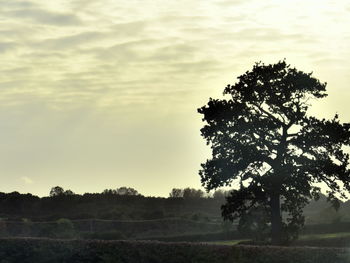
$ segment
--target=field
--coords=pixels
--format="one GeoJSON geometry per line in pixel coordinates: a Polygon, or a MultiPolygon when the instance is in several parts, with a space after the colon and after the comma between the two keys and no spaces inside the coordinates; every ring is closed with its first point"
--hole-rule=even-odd
{"type": "Polygon", "coordinates": [[[223,201],[207,198],[157,198],[138,196],[124,196],[100,194],[92,194],[42,198],[29,195],[12,193],[0,195],[0,208],[1,212],[0,223],[0,263],[15,262],[116,262],[166,263],[193,262],[270,263],[305,263],[343,263],[350,262],[350,203],[345,204],[339,213],[328,208],[326,202],[312,202],[305,210],[307,223],[301,234],[300,238],[288,247],[273,247],[254,243],[248,233],[238,231],[236,223],[224,223],[220,216],[220,205],[223,201]]]}
{"type": "MultiPolygon", "coordinates": [[[[350,232],[341,232],[337,233],[319,234],[314,234],[304,235],[300,236],[298,240],[294,241],[291,246],[296,246],[300,247],[304,246],[313,247],[319,247],[338,248],[342,247],[343,248],[350,248],[350,232]]],[[[228,240],[210,241],[205,243],[211,244],[224,245],[251,244],[255,243],[247,239],[236,239],[234,240],[228,240]]]]}
{"type": "Polygon", "coordinates": [[[220,245],[197,243],[170,243],[143,241],[93,241],[71,240],[37,239],[31,239],[18,238],[14,239],[0,239],[0,262],[17,262],[26,263],[32,262],[41,263],[48,262],[52,263],[65,262],[101,262],[120,263],[124,262],[131,263],[181,263],[185,262],[198,263],[247,263],[249,262],[260,263],[343,263],[350,262],[349,251],[343,248],[323,248],[301,247],[280,247],[237,245],[220,245]]]}
{"type": "Polygon", "coordinates": [[[345,263],[350,262],[350,252],[348,248],[350,243],[350,232],[304,235],[290,247],[281,247],[261,245],[255,245],[247,239],[243,239],[203,242],[178,242],[105,240],[84,240],[37,238],[0,238],[0,263],[11,262],[32,262],[41,263],[48,262],[52,263],[65,262],[83,262],[138,263],[175,263],[179,262],[204,263],[229,263],[335,263],[345,263]]]}

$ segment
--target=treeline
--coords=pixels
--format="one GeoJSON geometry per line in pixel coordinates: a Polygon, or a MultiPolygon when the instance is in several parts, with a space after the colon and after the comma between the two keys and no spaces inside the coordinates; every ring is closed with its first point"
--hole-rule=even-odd
{"type": "MultiPolygon", "coordinates": [[[[171,198],[209,198],[220,199],[224,200],[225,196],[230,193],[228,191],[224,191],[220,189],[215,191],[211,194],[212,193],[207,193],[200,189],[196,189],[188,187],[183,189],[179,188],[173,188],[169,194],[170,199],[171,198]]],[[[107,189],[103,190],[101,194],[114,195],[140,196],[144,196],[139,193],[136,189],[129,187],[124,186],[119,188],[113,189],[107,189]]],[[[51,188],[49,196],[51,197],[56,196],[73,195],[77,195],[71,190],[64,190],[61,186],[57,186],[51,188]]]]}
{"type": "MultiPolygon", "coordinates": [[[[172,189],[168,198],[158,197],[146,197],[139,193],[136,189],[129,187],[121,187],[113,189],[106,189],[99,193],[94,193],[76,194],[71,190],[66,190],[61,187],[55,186],[49,192],[49,196],[45,197],[40,197],[30,194],[21,194],[17,192],[7,193],[0,193],[0,220],[13,221],[20,221],[27,219],[34,221],[53,221],[63,218],[74,220],[81,219],[128,220],[148,220],[170,218],[179,218],[188,220],[221,223],[221,206],[225,201],[225,196],[229,193],[219,190],[209,195],[200,189],[186,188],[181,189],[177,188],[172,189]]],[[[304,209],[307,224],[318,224],[323,223],[346,222],[350,221],[350,202],[342,203],[339,211],[335,211],[326,200],[326,197],[322,196],[318,202],[312,202],[304,209]]]]}
{"type": "Polygon", "coordinates": [[[169,198],[155,197],[146,197],[142,195],[135,189],[128,187],[122,187],[114,189],[106,189],[100,193],[94,193],[76,194],[72,191],[63,189],[62,187],[56,186],[51,189],[48,197],[40,197],[30,194],[21,194],[17,192],[7,193],[0,193],[0,219],[7,220],[21,221],[25,218],[35,221],[54,221],[61,218],[74,219],[97,219],[120,220],[146,220],[166,218],[182,218],[201,221],[221,220],[220,206],[224,201],[224,193],[213,196],[204,195],[203,191],[190,188],[172,190],[169,198]]]}

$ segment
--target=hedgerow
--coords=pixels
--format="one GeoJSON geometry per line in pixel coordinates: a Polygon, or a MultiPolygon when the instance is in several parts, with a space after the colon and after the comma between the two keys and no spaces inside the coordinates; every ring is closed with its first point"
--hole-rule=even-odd
{"type": "Polygon", "coordinates": [[[256,263],[343,263],[350,262],[346,249],[333,248],[333,249],[281,247],[237,246],[214,245],[195,243],[168,243],[145,241],[100,241],[37,239],[0,239],[0,263],[16,262],[27,263],[31,262],[40,263],[55,263],[64,262],[68,263],[72,262],[77,263],[103,262],[112,263],[184,263],[188,262],[193,263],[256,263]]]}

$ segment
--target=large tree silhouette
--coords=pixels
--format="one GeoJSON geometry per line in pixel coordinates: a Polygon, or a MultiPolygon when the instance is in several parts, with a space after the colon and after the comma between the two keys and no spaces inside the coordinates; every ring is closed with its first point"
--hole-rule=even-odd
{"type": "Polygon", "coordinates": [[[343,146],[349,145],[350,125],[340,123],[336,114],[332,120],[320,119],[308,115],[307,111],[312,100],[326,97],[326,83],[322,83],[310,74],[299,71],[287,65],[285,61],[270,65],[259,63],[255,64],[252,70],[238,77],[238,83],[225,87],[223,95],[229,95],[228,99],[209,99],[208,104],[198,109],[199,113],[203,114],[203,121],[207,123],[201,130],[202,136],[206,139],[212,150],[212,158],[203,163],[200,173],[202,183],[208,190],[231,185],[234,181],[239,182],[239,189],[233,191],[226,199],[226,204],[222,206],[222,213],[225,219],[233,220],[246,214],[252,209],[263,207],[266,211],[271,223],[271,238],[273,244],[280,244],[297,232],[304,222],[302,209],[312,198],[317,199],[321,190],[316,183],[324,183],[327,187],[328,198],[336,208],[339,204],[339,198],[343,197],[350,189],[349,155],[344,152],[343,146]],[[287,215],[282,221],[282,212],[287,215]]]}

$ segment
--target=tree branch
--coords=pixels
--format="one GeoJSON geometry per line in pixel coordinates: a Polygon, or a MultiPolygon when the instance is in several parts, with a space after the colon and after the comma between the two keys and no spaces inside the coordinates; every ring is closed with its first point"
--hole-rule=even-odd
{"type": "Polygon", "coordinates": [[[278,123],[283,126],[287,125],[286,124],[278,118],[269,112],[265,110],[259,105],[253,102],[251,102],[253,106],[256,106],[260,111],[264,113],[270,117],[278,123]]]}

